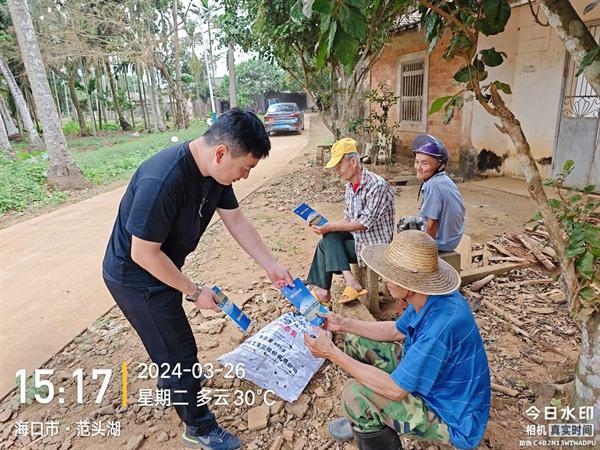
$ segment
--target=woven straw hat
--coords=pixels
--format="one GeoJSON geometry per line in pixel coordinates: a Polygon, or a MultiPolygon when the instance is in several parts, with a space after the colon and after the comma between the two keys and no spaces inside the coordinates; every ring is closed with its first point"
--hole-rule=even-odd
{"type": "Polygon", "coordinates": [[[434,239],[424,232],[415,230],[407,230],[396,235],[391,244],[378,244],[365,247],[361,253],[361,257],[368,266],[386,280],[414,292],[432,295],[441,295],[448,294],[458,289],[461,281],[458,272],[447,263],[438,257],[437,246],[434,239]]]}

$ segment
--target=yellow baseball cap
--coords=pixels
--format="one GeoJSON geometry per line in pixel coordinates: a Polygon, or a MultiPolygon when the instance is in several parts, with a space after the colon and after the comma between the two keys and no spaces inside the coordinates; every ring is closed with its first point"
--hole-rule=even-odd
{"type": "Polygon", "coordinates": [[[331,158],[327,164],[326,164],[325,168],[333,168],[340,162],[344,155],[357,152],[357,144],[355,140],[351,138],[342,138],[333,144],[331,151],[331,158]]]}

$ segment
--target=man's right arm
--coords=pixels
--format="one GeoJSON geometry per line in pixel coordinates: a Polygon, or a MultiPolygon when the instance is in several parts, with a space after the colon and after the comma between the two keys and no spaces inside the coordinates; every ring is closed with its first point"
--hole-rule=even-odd
{"type": "Polygon", "coordinates": [[[433,238],[435,239],[437,237],[439,221],[431,218],[425,217],[425,229],[424,231],[433,238]]]}
{"type": "Polygon", "coordinates": [[[339,327],[341,332],[349,333],[364,337],[373,340],[384,342],[393,342],[401,340],[404,335],[398,331],[394,321],[386,321],[382,322],[374,321],[365,321],[349,318],[342,318],[336,315],[340,322],[339,327]]]}
{"type": "MultiPolygon", "coordinates": [[[[147,241],[132,235],[131,257],[133,261],[156,278],[171,287],[181,292],[185,295],[191,295],[195,293],[197,287],[195,283],[183,274],[161,249],[161,243],[147,241]]],[[[214,301],[216,296],[209,287],[203,287],[202,292],[196,302],[196,307],[204,309],[218,309],[214,301]]]]}

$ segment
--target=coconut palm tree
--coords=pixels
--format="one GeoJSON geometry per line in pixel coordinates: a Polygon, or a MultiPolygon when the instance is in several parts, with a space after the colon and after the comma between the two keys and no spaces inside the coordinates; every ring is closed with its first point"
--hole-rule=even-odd
{"type": "Polygon", "coordinates": [[[22,93],[18,85],[6,60],[0,55],[0,70],[9,88],[11,94],[24,126],[29,134],[29,139],[33,147],[39,149],[43,148],[43,142],[38,133],[33,123],[29,109],[22,93]]]}
{"type": "Polygon", "coordinates": [[[8,0],[8,5],[25,68],[33,93],[33,97],[44,134],[44,139],[48,155],[48,169],[47,178],[50,185],[61,190],[80,189],[90,186],[90,182],[86,179],[69,154],[66,141],[56,107],[52,97],[45,69],[39,48],[30,13],[26,1],[18,0],[8,0]]]}

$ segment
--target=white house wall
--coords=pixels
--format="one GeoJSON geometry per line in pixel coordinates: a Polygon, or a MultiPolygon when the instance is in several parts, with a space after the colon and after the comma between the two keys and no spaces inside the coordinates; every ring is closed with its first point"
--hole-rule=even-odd
{"type": "MultiPolygon", "coordinates": [[[[543,176],[549,176],[551,167],[550,162],[553,152],[562,98],[562,87],[566,53],[564,45],[552,28],[541,26],[535,22],[527,4],[513,9],[506,31],[498,36],[480,36],[479,46],[481,50],[493,47],[508,54],[508,59],[499,67],[489,69],[489,81],[497,80],[510,84],[513,95],[503,95],[507,104],[521,124],[543,176]]],[[[472,120],[471,136],[473,148],[479,152],[485,149],[504,159],[502,165],[486,171],[490,174],[522,176],[521,166],[515,154],[513,145],[509,138],[498,131],[494,125],[495,120],[475,101],[472,120]]],[[[594,10],[583,17],[586,22],[600,19],[600,5],[594,10]]],[[[572,2],[580,16],[588,0],[577,0],[572,2]]],[[[542,14],[541,20],[546,21],[542,14]]]]}

